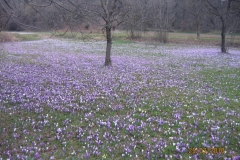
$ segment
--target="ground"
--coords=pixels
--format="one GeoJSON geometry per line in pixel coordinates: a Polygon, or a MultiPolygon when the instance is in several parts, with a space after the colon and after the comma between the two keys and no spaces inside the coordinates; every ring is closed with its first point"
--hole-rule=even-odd
{"type": "Polygon", "coordinates": [[[202,45],[164,44],[125,43],[124,41],[114,41],[112,55],[113,67],[103,67],[106,43],[104,41],[86,42],[64,39],[46,39],[26,42],[13,42],[1,44],[0,61],[0,154],[0,159],[82,159],[86,158],[93,159],[225,159],[240,154],[240,52],[237,48],[229,50],[229,54],[221,54],[219,47],[202,45]]]}

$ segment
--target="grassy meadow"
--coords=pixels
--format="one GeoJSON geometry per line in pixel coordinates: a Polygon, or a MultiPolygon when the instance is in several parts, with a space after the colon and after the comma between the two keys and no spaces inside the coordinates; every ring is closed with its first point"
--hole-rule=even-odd
{"type": "MultiPolygon", "coordinates": [[[[55,37],[46,39],[33,39],[28,35],[33,41],[25,41],[1,43],[0,64],[0,159],[97,159],[110,160],[131,159],[135,160],[152,159],[186,160],[191,159],[214,159],[223,160],[230,159],[240,154],[240,48],[230,48],[229,54],[220,54],[220,47],[203,43],[177,43],[160,44],[150,41],[146,43],[139,41],[131,41],[125,38],[126,33],[115,34],[112,51],[113,67],[103,67],[105,55],[106,44],[100,34],[91,35],[82,42],[76,34],[74,39],[66,33],[64,38],[55,37]]],[[[169,41],[173,36],[175,40],[184,36],[180,33],[170,33],[169,41]]],[[[196,34],[184,33],[187,37],[196,34]]]]}

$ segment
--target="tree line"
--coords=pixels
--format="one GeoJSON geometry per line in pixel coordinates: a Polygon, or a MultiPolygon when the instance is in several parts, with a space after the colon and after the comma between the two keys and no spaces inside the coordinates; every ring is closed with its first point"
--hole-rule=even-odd
{"type": "Polygon", "coordinates": [[[154,31],[156,34],[160,42],[167,42],[167,33],[176,30],[192,32],[196,32],[197,39],[201,39],[201,33],[205,33],[216,30],[220,30],[222,39],[221,44],[221,52],[227,52],[225,38],[228,33],[233,32],[240,32],[240,0],[154,0],[2,0],[0,3],[0,30],[54,30],[66,28],[70,30],[81,30],[83,25],[86,30],[91,26],[97,26],[101,28],[106,37],[107,42],[106,53],[105,66],[111,65],[112,31],[117,28],[128,31],[132,39],[140,37],[145,31],[154,31]]]}

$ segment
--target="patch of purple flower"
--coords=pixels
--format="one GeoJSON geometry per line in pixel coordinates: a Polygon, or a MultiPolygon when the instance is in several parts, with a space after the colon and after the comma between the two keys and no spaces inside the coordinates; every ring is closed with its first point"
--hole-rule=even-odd
{"type": "Polygon", "coordinates": [[[240,78],[239,73],[233,73],[229,75],[222,74],[218,69],[226,68],[230,70],[240,69],[240,53],[238,49],[233,50],[231,54],[225,55],[220,55],[215,47],[202,46],[188,47],[157,46],[138,44],[127,44],[120,47],[113,47],[113,68],[103,68],[105,43],[99,42],[87,43],[59,40],[41,40],[43,41],[8,43],[2,44],[4,50],[8,53],[0,58],[0,125],[5,126],[0,129],[0,158],[19,159],[63,159],[67,158],[80,159],[97,159],[101,156],[105,159],[115,159],[120,158],[135,159],[222,159],[230,156],[230,150],[240,154],[238,149],[240,138],[240,122],[238,88],[240,78]],[[187,150],[191,147],[201,147],[205,148],[220,147],[225,147],[226,155],[189,155],[187,150]],[[206,80],[205,75],[199,74],[207,70],[213,71],[208,73],[210,78],[206,80]],[[217,72],[217,76],[211,72],[217,72]],[[230,94],[225,93],[226,89],[230,94]]]}

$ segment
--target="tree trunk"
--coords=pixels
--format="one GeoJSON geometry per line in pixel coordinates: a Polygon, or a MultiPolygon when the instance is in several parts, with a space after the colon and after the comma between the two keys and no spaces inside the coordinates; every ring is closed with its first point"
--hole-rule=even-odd
{"type": "Polygon", "coordinates": [[[226,45],[225,37],[226,35],[226,26],[225,22],[223,18],[221,18],[222,22],[222,26],[221,39],[221,51],[222,53],[226,53],[227,52],[226,45]]]}
{"type": "Polygon", "coordinates": [[[107,24],[106,30],[107,44],[106,51],[105,64],[103,65],[107,66],[111,66],[112,65],[111,58],[111,53],[112,41],[111,30],[111,26],[110,28],[107,24]]]}
{"type": "Polygon", "coordinates": [[[201,23],[197,22],[197,40],[200,40],[200,24],[201,23]]]}
{"type": "Polygon", "coordinates": [[[131,39],[134,39],[135,37],[133,29],[133,28],[132,26],[130,30],[131,34],[130,32],[131,36],[131,39]]]}

